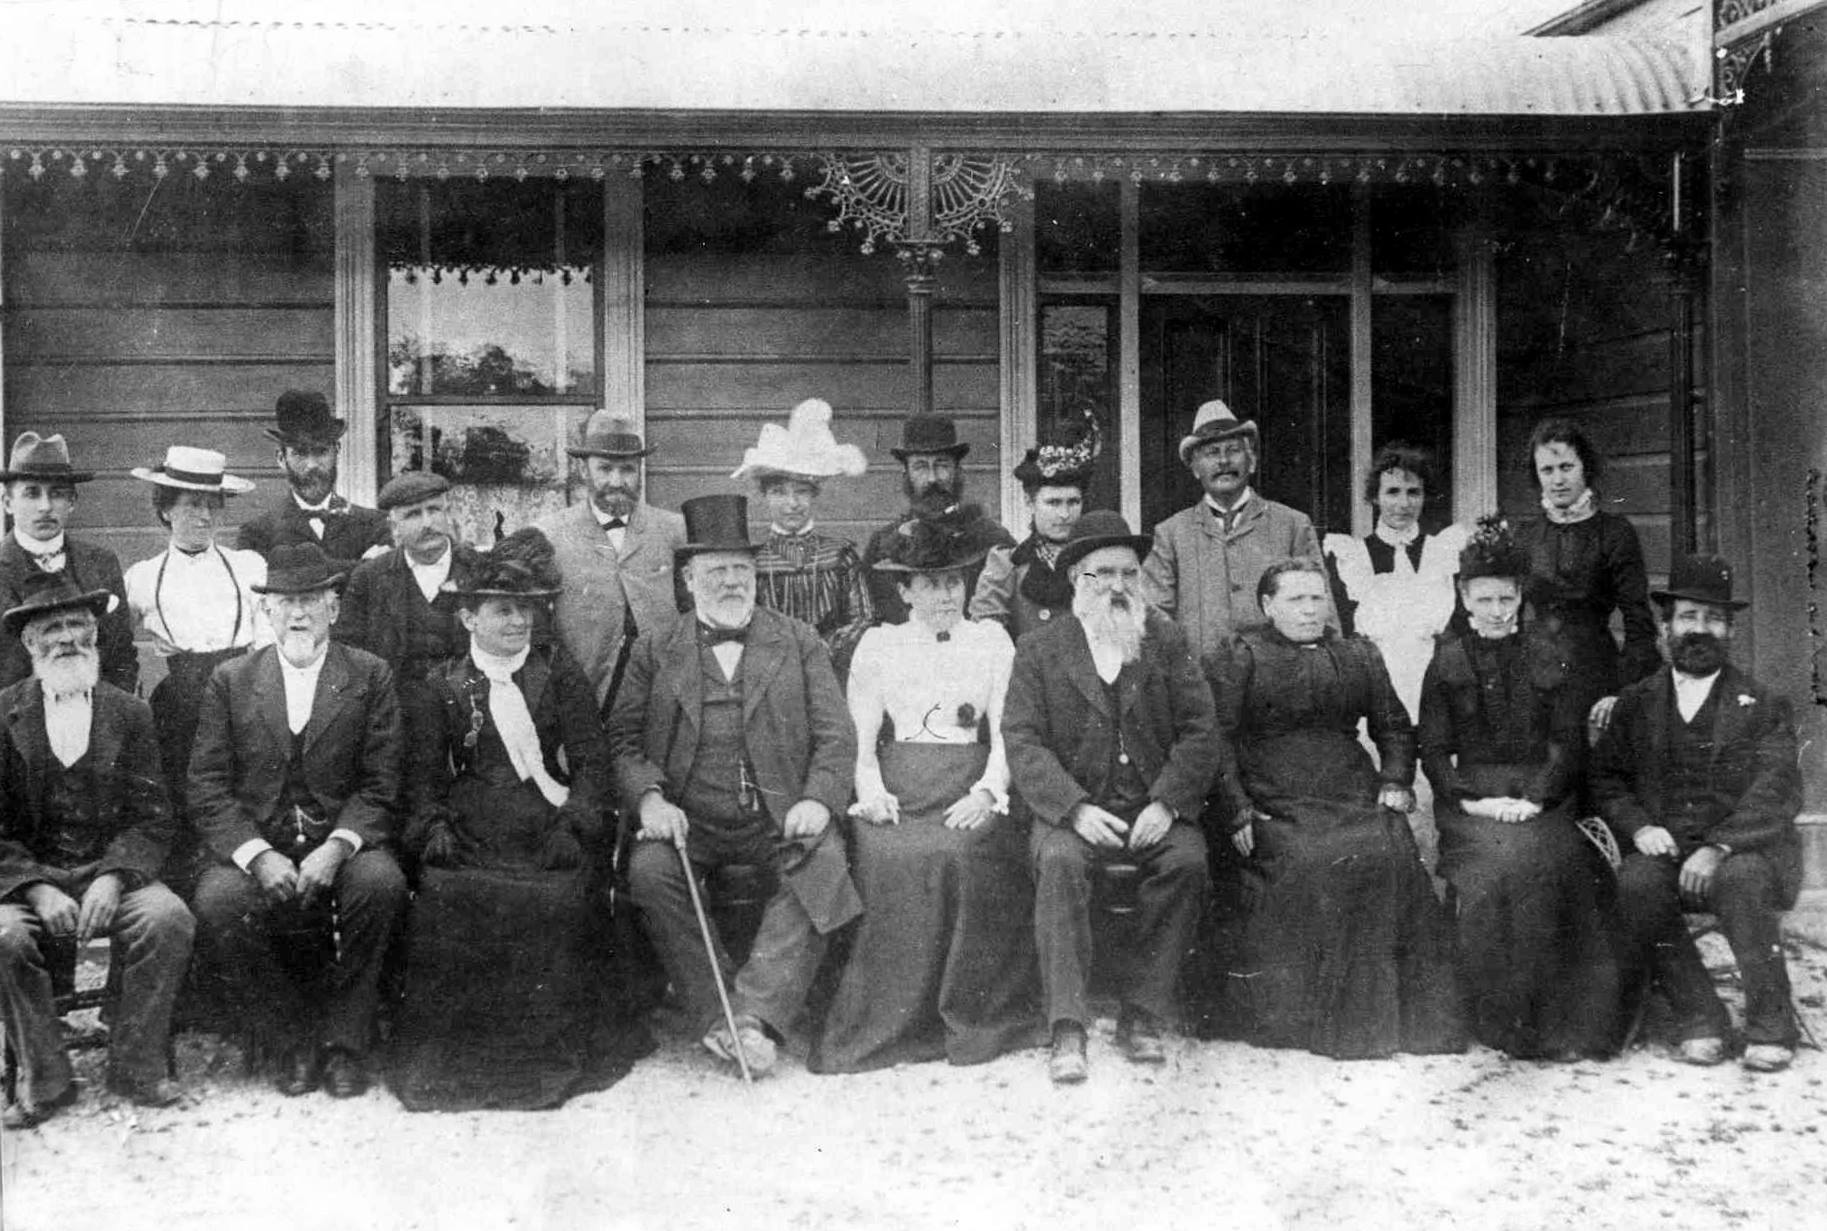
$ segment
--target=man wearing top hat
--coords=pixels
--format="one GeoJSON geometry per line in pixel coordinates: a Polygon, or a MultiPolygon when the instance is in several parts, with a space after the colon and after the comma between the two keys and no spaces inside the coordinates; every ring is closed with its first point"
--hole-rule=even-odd
{"type": "Polygon", "coordinates": [[[275,1086],[290,1096],[322,1085],[333,1098],[359,1095],[366,1087],[365,1055],[373,1030],[381,965],[406,903],[406,881],[388,848],[395,836],[402,750],[400,717],[390,667],[372,654],[330,641],[343,574],[315,542],[276,547],[260,594],[276,643],[221,665],[210,678],[201,708],[189,785],[190,820],[216,861],[200,876],[193,902],[209,972],[258,1043],[279,1052],[275,1086]],[[305,987],[291,960],[311,946],[325,952],[326,972],[305,987]]]}
{"type": "MultiPolygon", "coordinates": [[[[882,624],[904,624],[910,612],[890,574],[875,569],[876,562],[890,558],[900,526],[911,520],[943,520],[956,529],[975,552],[987,552],[994,547],[1015,547],[1015,539],[977,505],[963,502],[965,478],[962,463],[971,445],[958,439],[955,421],[945,416],[920,414],[909,417],[903,424],[901,444],[889,450],[903,467],[903,485],[909,504],[907,511],[873,533],[861,558],[876,619],[882,624]]],[[[980,563],[966,569],[966,595],[968,603],[984,566],[980,563]]]]}
{"type": "Polygon", "coordinates": [[[1736,614],[1748,604],[1733,599],[1731,568],[1718,556],[1689,556],[1676,561],[1667,590],[1652,591],[1666,666],[1622,691],[1595,754],[1591,786],[1601,812],[1626,850],[1617,880],[1624,932],[1627,988],[1652,983],[1665,993],[1676,1016],[1680,1060],[1705,1066],[1724,1060],[1729,1019],[1684,922],[1683,909],[1715,913],[1738,965],[1746,996],[1743,1066],[1754,1071],[1777,1071],[1791,1063],[1797,1032],[1780,935],[1780,915],[1797,900],[1802,872],[1801,846],[1794,822],[1803,804],[1796,736],[1789,702],[1730,663],[1736,614]]]}
{"type": "Polygon", "coordinates": [[[1035,932],[1052,1047],[1049,1070],[1054,1083],[1076,1083],[1086,1078],[1087,987],[1092,957],[1091,880],[1097,864],[1133,864],[1138,871],[1134,940],[1122,993],[1117,1042],[1133,1063],[1160,1064],[1166,1057],[1161,1034],[1173,1015],[1178,976],[1209,892],[1207,849],[1198,821],[1208,790],[1230,755],[1217,726],[1212,693],[1182,631],[1143,601],[1141,562],[1150,540],[1132,534],[1120,513],[1096,510],[1079,519],[1055,566],[1070,578],[1074,593],[1071,617],[1053,620],[1018,644],[1004,708],[1003,731],[1013,793],[1031,816],[1030,847],[1035,883],[1035,932]]]}
{"type": "Polygon", "coordinates": [[[1077,441],[1044,443],[1030,449],[1012,474],[1021,485],[1030,515],[1031,533],[1017,546],[991,548],[968,609],[971,619],[996,619],[1016,641],[1028,632],[1070,613],[1073,597],[1072,581],[1058,567],[1058,556],[1081,515],[1101,442],[1094,418],[1089,433],[1077,441]]]}
{"type": "Polygon", "coordinates": [[[1201,501],[1156,525],[1152,550],[1145,564],[1150,600],[1181,625],[1200,658],[1225,645],[1232,634],[1267,622],[1255,599],[1257,582],[1270,563],[1293,556],[1322,563],[1321,545],[1308,515],[1255,493],[1250,482],[1258,468],[1260,434],[1255,421],[1238,421],[1224,402],[1215,399],[1199,406],[1191,432],[1180,441],[1179,456],[1205,489],[1201,501]]]}
{"type": "MultiPolygon", "coordinates": [[[[6,470],[0,473],[5,510],[13,526],[0,543],[0,608],[18,606],[29,578],[45,573],[63,574],[79,590],[103,589],[113,596],[109,608],[98,615],[97,639],[103,680],[127,693],[136,691],[139,669],[120,563],[112,551],[65,534],[67,523],[77,503],[77,485],[93,478],[92,472],[75,470],[62,435],[43,437],[27,430],[16,439],[6,470]]],[[[0,688],[32,676],[32,661],[16,634],[0,632],[0,688]]]]}
{"type": "Polygon", "coordinates": [[[861,914],[861,903],[848,871],[842,833],[832,822],[849,804],[855,765],[855,732],[826,649],[812,626],[756,605],[755,547],[747,537],[747,500],[738,496],[706,496],[683,503],[688,540],[679,550],[696,613],[662,634],[640,637],[612,713],[609,733],[625,815],[639,825],[628,866],[630,892],[675,991],[712,1054],[735,1063],[739,1046],[750,1071],[765,1072],[774,1065],[776,1042],[793,1028],[831,934],[861,914]],[[682,863],[687,858],[700,870],[727,864],[758,865],[780,873],[747,962],[733,976],[736,1037],[721,1019],[716,983],[731,967],[719,938],[715,966],[700,939],[682,863]]]}
{"type": "Polygon", "coordinates": [[[191,952],[194,922],[181,901],[158,880],[174,830],[149,705],[101,680],[96,630],[112,596],[102,587],[84,591],[66,575],[40,574],[29,579],[22,599],[2,616],[7,635],[23,640],[35,676],[0,691],[0,1026],[18,1061],[16,1089],[3,1121],[8,1129],[32,1126],[75,1098],[72,1074],[55,1011],[47,953],[61,946],[72,961],[75,948],[95,936],[109,936],[122,981],[111,1034],[108,1087],[140,1104],[160,1107],[176,1102],[181,1093],[166,1071],[170,1016],[191,952]]]}
{"type": "Polygon", "coordinates": [[[334,416],[323,394],[313,391],[289,390],[280,396],[276,405],[276,426],[265,431],[276,443],[275,458],[287,478],[288,492],[278,504],[245,523],[240,530],[240,546],[270,559],[278,546],[309,542],[319,543],[327,555],[347,569],[359,561],[387,550],[391,538],[386,517],[376,510],[356,506],[334,491],[338,475],[340,441],[347,427],[346,422],[334,416]]]}
{"type": "Polygon", "coordinates": [[[606,714],[614,700],[614,691],[638,636],[663,637],[680,618],[674,583],[674,553],[685,541],[685,525],[679,514],[657,508],[642,501],[642,459],[652,454],[631,420],[601,409],[588,418],[579,444],[566,450],[570,457],[582,459],[590,498],[535,523],[552,544],[564,586],[555,606],[558,636],[590,679],[606,714]]]}

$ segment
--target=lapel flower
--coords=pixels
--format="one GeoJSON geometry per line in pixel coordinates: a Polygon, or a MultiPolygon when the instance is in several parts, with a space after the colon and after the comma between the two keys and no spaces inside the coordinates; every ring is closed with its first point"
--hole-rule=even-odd
{"type": "Polygon", "coordinates": [[[1756,704],[1756,700],[1754,696],[1744,693],[1737,694],[1737,704],[1741,707],[1750,707],[1756,704]]]}
{"type": "Polygon", "coordinates": [[[974,706],[967,702],[959,705],[957,712],[957,721],[960,728],[974,728],[977,724],[978,716],[974,706]]]}

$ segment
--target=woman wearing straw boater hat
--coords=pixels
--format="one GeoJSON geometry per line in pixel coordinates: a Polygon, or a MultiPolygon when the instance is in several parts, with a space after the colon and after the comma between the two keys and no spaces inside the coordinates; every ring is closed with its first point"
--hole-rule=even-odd
{"type": "Polygon", "coordinates": [[[166,674],[149,697],[158,727],[161,759],[174,804],[182,807],[199,701],[210,673],[217,664],[271,640],[271,629],[259,617],[255,588],[267,580],[267,563],[256,551],[225,549],[215,541],[228,497],[247,493],[255,485],[226,471],[225,455],[213,450],[173,444],[159,466],[133,468],[133,477],[151,485],[153,514],[169,532],[166,550],[129,568],[125,575],[126,597],[135,622],[153,637],[155,652],[165,663],[166,674]]]}
{"type": "Polygon", "coordinates": [[[1074,439],[1048,441],[1030,449],[1012,474],[1022,487],[1030,515],[1031,532],[1018,546],[991,548],[971,601],[970,612],[973,619],[995,619],[1006,628],[1013,640],[1070,612],[1073,598],[1072,580],[1056,567],[1059,553],[1080,518],[1101,445],[1101,433],[1094,415],[1086,411],[1087,429],[1074,439]]]}
{"type": "Polygon", "coordinates": [[[867,461],[857,446],[837,443],[831,429],[832,407],[822,400],[808,399],[792,409],[787,426],[767,423],[732,478],[755,480],[770,519],[770,533],[756,554],[757,604],[812,624],[831,651],[840,681],[844,680],[855,644],[875,618],[859,554],[851,541],[818,534],[814,529],[813,507],[826,480],[864,475],[867,461]]]}
{"type": "Polygon", "coordinates": [[[955,1064],[979,1063],[1039,1041],[1038,990],[1025,833],[1008,815],[1009,771],[1002,743],[1002,708],[1015,648],[1000,624],[965,618],[965,571],[984,555],[966,533],[934,522],[913,520],[875,568],[893,579],[911,616],[903,623],[869,629],[858,646],[849,683],[849,707],[857,732],[852,866],[865,909],[841,983],[808,1064],[820,1072],[857,1071],[943,1058],[955,1064]],[[877,746],[886,724],[894,734],[877,746]]]}

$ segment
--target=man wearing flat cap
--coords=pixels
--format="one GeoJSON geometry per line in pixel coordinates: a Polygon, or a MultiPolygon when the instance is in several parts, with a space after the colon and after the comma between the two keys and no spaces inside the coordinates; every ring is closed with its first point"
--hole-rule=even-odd
{"type": "Polygon", "coordinates": [[[300,1095],[322,1084],[331,1097],[353,1097],[367,1089],[365,1057],[372,1036],[382,962],[406,906],[406,882],[389,849],[395,836],[402,750],[400,719],[391,669],[374,655],[330,641],[342,573],[315,542],[276,547],[260,594],[276,643],[222,665],[212,674],[202,704],[189,784],[190,820],[216,861],[200,876],[193,902],[207,972],[260,1049],[280,1057],[274,1084],[286,1095],[300,1095]],[[300,955],[314,952],[325,971],[300,972],[300,955]]]}
{"type": "Polygon", "coordinates": [[[1781,1070],[1792,1062],[1797,1033],[1780,933],[1781,912],[1795,905],[1802,876],[1801,843],[1794,823],[1803,802],[1794,723],[1788,700],[1732,665],[1729,654],[1737,613],[1748,605],[1733,598],[1731,566],[1717,555],[1677,559],[1667,590],[1652,591],[1666,666],[1622,690],[1595,754],[1591,783],[1595,800],[1626,852],[1617,876],[1628,996],[1655,985],[1666,995],[1675,1014],[1679,1059],[1695,1065],[1714,1065],[1725,1059],[1729,1020],[1683,918],[1684,909],[1714,913],[1736,960],[1745,992],[1743,1067],[1762,1072],[1781,1070]]]}
{"type": "Polygon", "coordinates": [[[1225,646],[1232,634],[1267,623],[1255,598],[1258,580],[1271,563],[1291,556],[1323,563],[1319,539],[1307,515],[1256,493],[1250,483],[1257,470],[1260,434],[1255,421],[1239,422],[1225,403],[1214,399],[1198,407],[1191,432],[1181,440],[1178,453],[1205,490],[1200,502],[1156,525],[1152,550],[1145,564],[1150,598],[1162,612],[1180,624],[1200,658],[1225,646]]]}
{"type": "Polygon", "coordinates": [[[583,460],[589,498],[535,523],[552,544],[564,585],[554,612],[559,637],[590,679],[606,715],[613,703],[615,690],[638,636],[664,637],[680,619],[674,580],[674,552],[685,543],[685,526],[680,515],[643,502],[643,459],[655,451],[643,441],[633,420],[599,409],[588,418],[579,444],[567,449],[569,456],[583,460]]]}
{"type": "Polygon", "coordinates": [[[280,545],[314,542],[346,570],[358,562],[387,550],[390,540],[388,521],[379,511],[354,505],[334,491],[338,475],[340,441],[348,424],[334,415],[324,395],[314,391],[289,390],[280,396],[276,405],[276,425],[265,432],[276,443],[275,459],[287,478],[288,492],[279,503],[240,527],[240,546],[269,558],[280,545]]]}
{"type": "MultiPolygon", "coordinates": [[[[1014,548],[1015,541],[1008,531],[987,516],[979,505],[963,502],[965,479],[962,463],[971,446],[958,438],[956,425],[950,417],[926,414],[910,416],[903,424],[901,444],[889,450],[901,464],[909,509],[873,533],[862,555],[862,572],[868,580],[870,597],[877,621],[884,624],[904,624],[910,613],[892,573],[875,569],[877,562],[890,559],[902,525],[911,520],[939,520],[963,536],[973,552],[986,554],[995,547],[1014,548]]],[[[984,566],[978,562],[965,570],[967,605],[984,566]]]]}
{"type": "Polygon", "coordinates": [[[158,879],[174,830],[148,704],[101,680],[96,627],[112,596],[104,589],[81,590],[67,575],[41,574],[29,579],[23,599],[2,616],[7,635],[23,639],[35,676],[0,691],[0,1027],[17,1058],[16,1091],[4,1114],[6,1128],[30,1127],[76,1097],[53,1000],[49,956],[60,947],[67,962],[93,936],[109,936],[122,981],[110,1042],[109,1088],[140,1104],[166,1107],[181,1096],[165,1070],[171,1011],[190,956],[194,924],[188,909],[158,879]]]}
{"type": "MultiPolygon", "coordinates": [[[[93,473],[74,469],[65,439],[60,435],[44,437],[27,430],[16,439],[6,469],[0,473],[5,511],[13,524],[0,543],[0,609],[19,605],[29,580],[44,573],[66,576],[79,591],[103,589],[112,597],[109,607],[97,616],[97,640],[103,679],[124,692],[135,693],[140,670],[121,567],[113,551],[66,534],[66,526],[77,503],[77,486],[93,478],[93,473]]],[[[0,632],[0,688],[32,676],[32,661],[15,633],[0,632]]]]}

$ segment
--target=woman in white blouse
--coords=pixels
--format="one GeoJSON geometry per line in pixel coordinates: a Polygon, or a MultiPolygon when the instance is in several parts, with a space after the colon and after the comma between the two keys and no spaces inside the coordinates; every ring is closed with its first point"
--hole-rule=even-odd
{"type": "Polygon", "coordinates": [[[258,617],[257,599],[250,587],[266,583],[266,563],[257,552],[221,549],[214,540],[229,496],[253,490],[252,482],[225,472],[225,455],[213,450],[171,445],[161,466],[134,468],[133,476],[152,485],[153,513],[170,533],[166,551],[129,567],[124,576],[127,598],[137,624],[149,633],[167,672],[150,697],[160,744],[161,759],[174,806],[182,812],[190,752],[196,731],[199,700],[215,665],[272,639],[270,630],[258,617]]]}
{"type": "Polygon", "coordinates": [[[1000,727],[1014,647],[999,623],[965,620],[965,569],[981,559],[961,533],[943,521],[912,521],[902,527],[892,554],[873,567],[896,575],[911,616],[903,624],[873,628],[862,637],[852,663],[847,694],[859,741],[852,847],[853,873],[866,907],[842,980],[808,1063],[817,1072],[844,1072],[943,1058],[955,1064],[979,1063],[1038,1040],[1037,973],[1032,934],[1032,895],[1024,836],[1008,817],[1008,775],[1000,727]]]}

